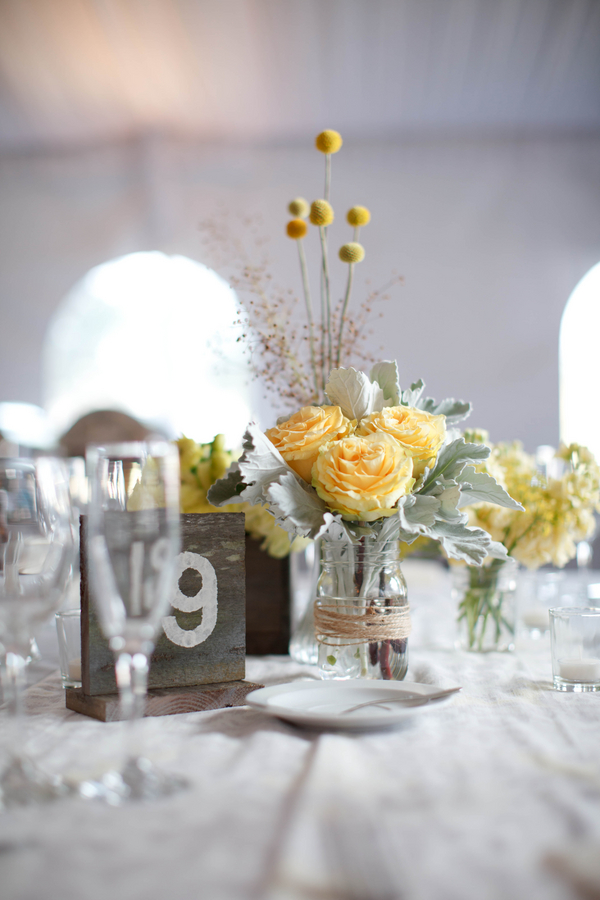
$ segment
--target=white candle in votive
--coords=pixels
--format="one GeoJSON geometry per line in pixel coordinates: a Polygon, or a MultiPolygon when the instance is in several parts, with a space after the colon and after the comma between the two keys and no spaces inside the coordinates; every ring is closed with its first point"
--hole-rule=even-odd
{"type": "Polygon", "coordinates": [[[530,628],[544,631],[549,629],[549,615],[548,610],[542,607],[534,607],[524,612],[522,617],[525,625],[530,628]]]}
{"type": "Polygon", "coordinates": [[[566,658],[559,661],[559,674],[561,678],[570,681],[584,683],[591,683],[600,682],[600,659],[594,658],[566,658]]]}
{"type": "Polygon", "coordinates": [[[82,678],[81,669],[81,658],[75,658],[69,662],[68,671],[68,675],[70,680],[80,682],[82,678]]]}

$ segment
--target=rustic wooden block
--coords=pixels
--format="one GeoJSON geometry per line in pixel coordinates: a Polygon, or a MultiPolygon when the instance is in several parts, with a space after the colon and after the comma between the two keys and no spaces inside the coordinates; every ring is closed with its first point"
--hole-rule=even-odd
{"type": "MultiPolygon", "coordinates": [[[[245,676],[245,538],[243,513],[209,513],[181,515],[182,547],[178,562],[178,593],[168,616],[163,619],[163,631],[157,642],[150,662],[149,689],[167,688],[238,681],[245,676]]],[[[117,692],[114,670],[114,657],[102,633],[90,594],[86,553],[86,521],[81,517],[81,629],[82,693],[89,696],[98,696],[117,692]]]]}
{"type": "Polygon", "coordinates": [[[290,635],[290,599],[289,558],[275,559],[260,549],[260,543],[246,535],[246,652],[251,655],[280,654],[288,654],[290,635]]]}
{"type": "MultiPolygon", "coordinates": [[[[161,716],[245,705],[247,694],[263,685],[242,681],[232,681],[223,683],[179,688],[156,689],[149,691],[146,704],[145,716],[161,716]]],[[[112,694],[90,696],[85,694],[82,689],[66,688],[66,707],[74,711],[105,722],[121,721],[118,695],[112,694]]]]}

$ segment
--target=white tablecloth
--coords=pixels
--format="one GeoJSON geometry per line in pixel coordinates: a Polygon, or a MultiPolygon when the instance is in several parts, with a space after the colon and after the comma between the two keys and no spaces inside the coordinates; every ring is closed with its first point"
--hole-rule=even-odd
{"type": "MultiPolygon", "coordinates": [[[[0,815],[0,896],[5,900],[162,900],[264,898],[268,900],[365,900],[392,897],[421,900],[572,900],[575,889],[547,866],[548,856],[577,844],[600,841],[600,694],[564,694],[551,691],[549,649],[544,643],[525,645],[515,654],[468,654],[450,650],[452,611],[446,572],[423,569],[411,589],[415,604],[415,630],[408,678],[448,686],[461,683],[464,691],[447,704],[410,719],[395,731],[352,735],[303,731],[246,707],[144,720],[140,727],[147,754],[165,768],[186,775],[192,786],[188,791],[159,802],[112,808],[97,802],[69,799],[45,807],[20,809],[0,815]]],[[[29,690],[31,748],[48,769],[76,777],[98,773],[116,747],[119,724],[104,724],[65,710],[58,675],[50,675],[29,690]]],[[[316,674],[284,657],[248,658],[247,679],[269,684],[316,674]]]]}

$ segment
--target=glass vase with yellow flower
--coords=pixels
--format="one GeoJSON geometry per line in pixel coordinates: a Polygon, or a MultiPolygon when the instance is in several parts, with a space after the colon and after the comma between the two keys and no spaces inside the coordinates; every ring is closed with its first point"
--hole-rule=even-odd
{"type": "MultiPolygon", "coordinates": [[[[547,564],[561,569],[576,556],[578,543],[589,538],[596,528],[594,513],[600,509],[600,469],[590,451],[579,445],[561,446],[556,452],[557,464],[553,469],[561,475],[554,478],[540,470],[535,457],[525,451],[520,443],[516,442],[490,444],[490,455],[478,468],[480,472],[492,475],[521,505],[516,508],[499,508],[484,501],[467,507],[470,524],[488,531],[491,538],[505,548],[509,561],[489,560],[480,571],[464,567],[453,572],[454,596],[458,603],[459,645],[468,650],[514,649],[516,624],[515,595],[518,563],[533,571],[547,564]]],[[[525,628],[532,622],[539,633],[548,621],[548,603],[544,607],[534,594],[532,607],[520,611],[525,628]]],[[[487,432],[465,432],[465,439],[478,438],[488,442],[487,432]]]]}
{"type": "Polygon", "coordinates": [[[401,391],[396,362],[384,361],[374,366],[369,375],[353,368],[331,370],[325,389],[327,405],[303,407],[263,433],[254,422],[247,427],[243,454],[208,492],[208,501],[216,506],[243,503],[265,506],[288,533],[321,540],[322,566],[314,607],[315,627],[322,677],[402,679],[406,672],[410,614],[406,586],[400,569],[399,542],[410,544],[423,535],[440,542],[448,556],[478,566],[489,554],[507,555],[483,529],[470,527],[461,508],[484,490],[488,501],[511,506],[515,503],[491,475],[476,472],[475,466],[490,454],[485,445],[452,438],[447,429],[470,413],[470,404],[451,399],[438,403],[425,396],[422,381],[401,391]]]}

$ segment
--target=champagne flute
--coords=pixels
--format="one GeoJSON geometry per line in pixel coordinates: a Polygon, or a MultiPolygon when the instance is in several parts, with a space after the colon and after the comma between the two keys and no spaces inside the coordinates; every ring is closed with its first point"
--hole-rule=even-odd
{"type": "Polygon", "coordinates": [[[115,667],[122,719],[129,723],[126,732],[126,760],[117,772],[108,772],[94,788],[89,785],[82,792],[88,796],[100,795],[111,802],[130,799],[151,799],[169,794],[185,785],[181,779],[162,773],[146,758],[134,750],[132,728],[134,722],[144,714],[150,658],[162,617],[167,614],[170,602],[170,590],[175,574],[175,564],[180,547],[179,488],[179,461],[177,448],[163,440],[145,443],[127,443],[88,447],[87,464],[91,495],[88,508],[87,556],[90,566],[90,584],[101,628],[115,657],[115,667]]]}
{"type": "Polygon", "coordinates": [[[4,702],[12,715],[7,729],[8,761],[0,776],[0,807],[42,802],[61,796],[67,791],[60,779],[45,776],[24,753],[23,695],[26,682],[26,667],[34,631],[59,606],[65,591],[74,555],[74,545],[67,471],[61,460],[46,458],[36,460],[0,458],[0,638],[1,650],[0,677],[4,702]]]}

